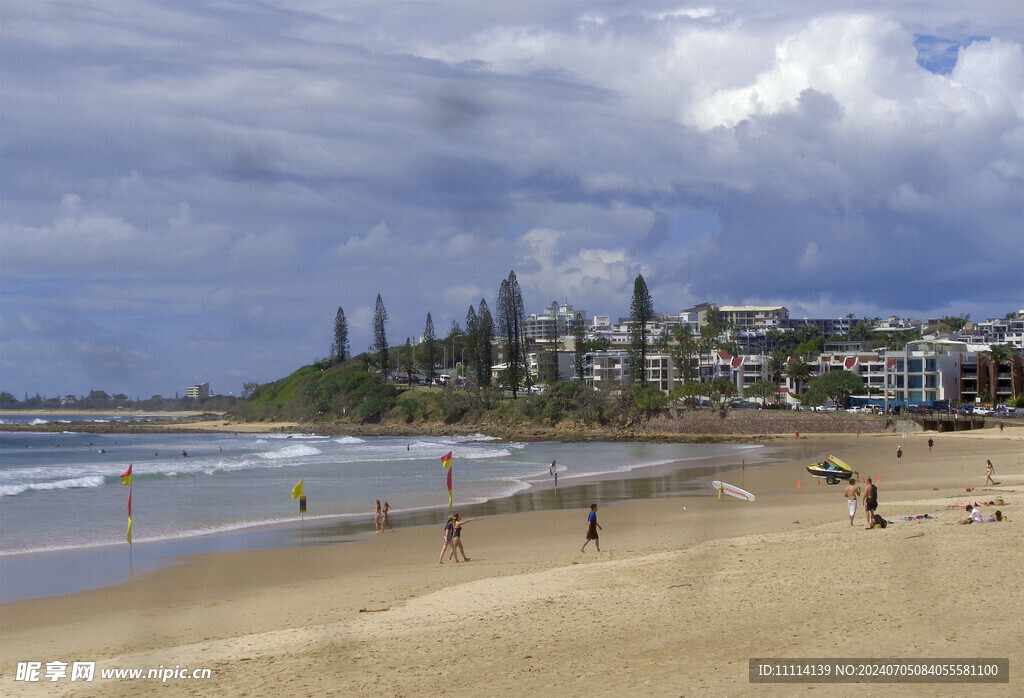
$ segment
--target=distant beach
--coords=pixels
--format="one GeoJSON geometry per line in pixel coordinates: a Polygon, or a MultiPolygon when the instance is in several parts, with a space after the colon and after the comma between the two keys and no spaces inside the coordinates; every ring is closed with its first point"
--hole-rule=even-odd
{"type": "MultiPolygon", "coordinates": [[[[0,667],[0,681],[16,695],[38,692],[39,686],[13,682],[14,660],[95,660],[98,667],[178,665],[210,668],[214,677],[197,690],[231,695],[274,692],[419,695],[619,695],[749,695],[748,660],[753,657],[911,658],[1009,657],[1012,682],[971,687],[988,695],[1019,695],[1024,657],[1023,592],[1014,580],[1024,569],[1024,546],[1019,545],[1024,491],[1024,428],[948,434],[805,435],[791,440],[781,464],[727,472],[720,477],[757,494],[753,503],[717,498],[711,488],[658,497],[658,478],[649,478],[641,498],[615,501],[607,494],[631,491],[614,480],[597,480],[554,509],[486,515],[465,528],[468,563],[437,565],[441,525],[405,527],[347,546],[353,535],[340,532],[313,545],[207,554],[144,575],[127,583],[60,597],[3,604],[2,652],[13,660],[0,667]],[[835,453],[880,484],[879,513],[892,523],[884,530],[865,530],[863,509],[850,527],[842,487],[820,484],[804,470],[813,454],[835,453]],[[958,526],[966,502],[998,499],[1009,522],[958,526]],[[602,552],[581,553],[589,497],[599,504],[602,552]],[[985,459],[993,460],[997,485],[983,486],[985,459]]],[[[865,690],[907,695],[954,695],[966,687],[950,685],[817,685],[839,695],[863,695],[865,690]]],[[[139,689],[133,683],[108,681],[93,688],[107,695],[131,695],[139,689]]],[[[792,685],[758,685],[757,694],[792,695],[792,685]]],[[[558,500],[562,487],[533,495],[558,500]]],[[[192,682],[172,681],[176,692],[189,691],[192,682]]]]}

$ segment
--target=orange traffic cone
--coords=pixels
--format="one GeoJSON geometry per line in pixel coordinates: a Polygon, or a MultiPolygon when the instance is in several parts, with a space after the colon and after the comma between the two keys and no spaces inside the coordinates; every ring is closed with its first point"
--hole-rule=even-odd
{"type": "Polygon", "coordinates": [[[797,487],[798,489],[802,488],[801,482],[798,479],[797,487]]]}
{"type": "Polygon", "coordinates": [[[881,483],[881,479],[879,475],[876,479],[877,484],[878,483],[881,483]]]}

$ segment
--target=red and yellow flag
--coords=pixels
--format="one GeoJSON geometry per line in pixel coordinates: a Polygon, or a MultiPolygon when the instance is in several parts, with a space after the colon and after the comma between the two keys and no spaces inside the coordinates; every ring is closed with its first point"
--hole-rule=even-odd
{"type": "Polygon", "coordinates": [[[441,459],[443,468],[447,469],[447,484],[449,504],[449,511],[452,511],[452,478],[453,468],[451,467],[452,463],[452,453],[451,451],[441,457],[441,459]]]}
{"type": "Polygon", "coordinates": [[[123,485],[130,487],[127,505],[128,525],[126,535],[126,540],[130,545],[132,542],[132,495],[133,491],[132,482],[132,476],[133,466],[131,463],[129,467],[120,477],[123,485]]]}

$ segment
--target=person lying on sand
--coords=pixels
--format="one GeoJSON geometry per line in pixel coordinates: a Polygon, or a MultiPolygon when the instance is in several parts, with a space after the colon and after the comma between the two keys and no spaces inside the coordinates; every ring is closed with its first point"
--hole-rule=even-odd
{"type": "MultiPolygon", "coordinates": [[[[1010,503],[1001,499],[1000,500],[978,501],[966,503],[975,508],[978,508],[990,506],[1003,506],[1010,503]]],[[[956,509],[965,508],[965,503],[958,503],[956,504],[948,504],[946,508],[956,509]]]]}

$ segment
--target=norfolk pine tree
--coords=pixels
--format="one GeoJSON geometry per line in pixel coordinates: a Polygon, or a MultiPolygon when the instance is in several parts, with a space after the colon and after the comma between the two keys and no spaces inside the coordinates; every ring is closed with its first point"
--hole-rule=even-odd
{"type": "Polygon", "coordinates": [[[334,356],[339,363],[346,361],[350,355],[347,321],[342,307],[339,307],[336,314],[334,329],[334,342],[332,351],[334,356]]]}
{"type": "Polygon", "coordinates": [[[436,355],[437,345],[435,331],[431,315],[428,311],[423,337],[424,355],[424,367],[426,371],[428,383],[432,383],[436,374],[436,355]]]}
{"type": "Polygon", "coordinates": [[[389,372],[390,364],[388,352],[388,345],[386,333],[386,325],[388,320],[388,316],[380,294],[378,294],[376,301],[376,306],[373,320],[374,340],[373,347],[378,356],[379,367],[385,379],[389,372]]]}
{"type": "Polygon", "coordinates": [[[647,384],[646,367],[646,359],[648,352],[648,332],[647,323],[654,319],[653,302],[642,275],[638,275],[635,280],[631,306],[629,330],[630,345],[629,360],[631,371],[631,379],[633,383],[643,386],[647,384]]]}

